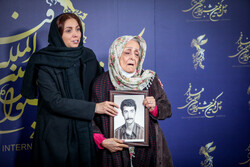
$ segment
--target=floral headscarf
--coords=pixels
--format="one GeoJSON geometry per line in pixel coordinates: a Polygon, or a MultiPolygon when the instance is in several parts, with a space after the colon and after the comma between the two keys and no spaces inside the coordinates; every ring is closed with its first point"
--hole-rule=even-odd
{"type": "Polygon", "coordinates": [[[144,88],[148,89],[153,80],[155,76],[155,72],[150,70],[144,70],[142,74],[141,75],[142,70],[142,66],[145,58],[146,48],[146,43],[144,39],[142,37],[138,36],[124,36],[117,38],[112,44],[109,50],[109,63],[108,61],[109,67],[109,73],[111,81],[116,90],[143,90],[144,88]],[[122,69],[119,63],[119,59],[121,56],[124,48],[128,41],[132,40],[133,39],[137,39],[138,42],[139,40],[140,50],[140,54],[138,63],[137,68],[135,74],[131,77],[127,77],[122,73],[122,69]]]}

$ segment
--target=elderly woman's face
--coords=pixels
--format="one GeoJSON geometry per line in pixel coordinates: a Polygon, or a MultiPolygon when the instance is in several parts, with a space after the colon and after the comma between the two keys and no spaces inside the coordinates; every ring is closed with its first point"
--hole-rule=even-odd
{"type": "Polygon", "coordinates": [[[66,20],[64,24],[64,28],[62,36],[63,41],[66,46],[67,47],[71,48],[78,47],[78,46],[80,42],[81,37],[81,33],[80,26],[79,26],[77,21],[75,19],[71,18],[67,20],[66,20]]]}
{"type": "Polygon", "coordinates": [[[130,40],[125,46],[121,56],[119,60],[120,65],[123,70],[128,73],[132,73],[136,70],[139,59],[140,51],[140,47],[137,41],[130,40]]]}

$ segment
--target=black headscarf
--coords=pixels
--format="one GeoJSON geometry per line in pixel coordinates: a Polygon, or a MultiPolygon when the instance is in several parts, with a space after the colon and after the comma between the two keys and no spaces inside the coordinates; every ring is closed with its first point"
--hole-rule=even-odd
{"type": "MultiPolygon", "coordinates": [[[[66,47],[60,34],[56,23],[59,16],[62,16],[60,15],[53,19],[53,20],[51,24],[49,33],[48,38],[49,45],[46,47],[40,50],[32,55],[31,56],[26,68],[25,73],[23,80],[23,84],[21,89],[21,93],[23,97],[31,99],[35,98],[37,95],[37,87],[36,83],[37,77],[37,69],[36,67],[40,65],[44,65],[57,68],[68,68],[81,59],[82,62],[85,62],[89,60],[95,59],[95,58],[94,54],[89,54],[89,52],[83,45],[83,37],[81,34],[81,39],[78,47],[74,48],[70,48],[66,47]]],[[[81,29],[82,34],[83,34],[83,30],[81,29]]]]}

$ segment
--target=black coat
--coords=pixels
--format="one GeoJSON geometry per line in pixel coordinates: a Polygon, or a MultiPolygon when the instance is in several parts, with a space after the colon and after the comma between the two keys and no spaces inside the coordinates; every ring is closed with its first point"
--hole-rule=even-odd
{"type": "MultiPolygon", "coordinates": [[[[36,98],[39,89],[36,125],[32,151],[32,166],[37,167],[61,167],[70,166],[74,167],[83,166],[95,166],[96,162],[95,155],[95,147],[93,137],[91,122],[94,116],[95,110],[95,103],[89,102],[89,98],[91,84],[96,76],[103,72],[103,68],[100,67],[95,55],[92,50],[83,46],[83,35],[81,38],[78,47],[66,47],[64,42],[58,29],[57,23],[59,18],[59,23],[64,18],[73,18],[77,21],[80,22],[74,14],[70,13],[64,13],[54,18],[51,24],[48,39],[49,45],[32,54],[26,67],[21,92],[22,96],[29,99],[36,98]]],[[[80,33],[84,34],[82,28],[80,33]]]]}
{"type": "Polygon", "coordinates": [[[75,167],[80,166],[95,166],[96,162],[95,155],[95,147],[93,139],[93,135],[91,121],[93,119],[95,111],[95,103],[89,102],[89,98],[91,84],[94,78],[101,73],[103,69],[99,65],[98,61],[95,59],[84,60],[80,61],[79,65],[75,64],[68,68],[57,68],[46,66],[40,66],[36,67],[38,72],[37,75],[37,82],[39,91],[39,95],[37,119],[35,133],[33,142],[32,165],[37,167],[39,166],[50,167],[61,166],[59,167],[67,166],[71,166],[75,167]]]}

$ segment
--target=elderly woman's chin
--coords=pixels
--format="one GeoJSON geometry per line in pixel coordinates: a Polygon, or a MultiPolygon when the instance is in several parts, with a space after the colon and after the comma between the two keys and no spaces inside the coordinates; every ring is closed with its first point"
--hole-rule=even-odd
{"type": "Polygon", "coordinates": [[[128,66],[122,70],[126,71],[124,72],[130,73],[134,73],[136,69],[134,66],[128,66]]]}

